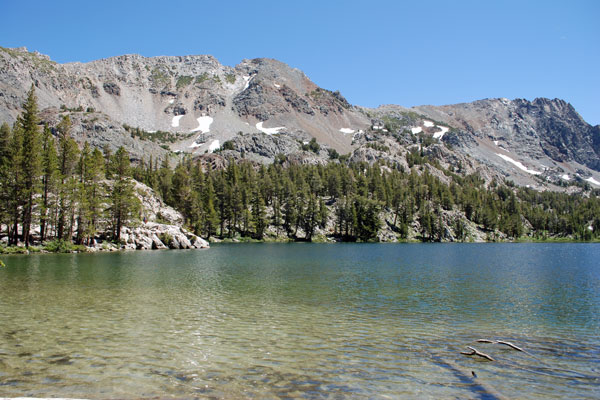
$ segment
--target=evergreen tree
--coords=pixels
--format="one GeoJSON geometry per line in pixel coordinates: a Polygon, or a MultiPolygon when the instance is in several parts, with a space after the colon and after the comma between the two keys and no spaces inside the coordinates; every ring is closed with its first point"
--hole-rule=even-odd
{"type": "Polygon", "coordinates": [[[57,187],[60,177],[58,166],[58,157],[56,149],[56,144],[49,128],[46,126],[43,133],[42,148],[42,202],[40,212],[40,239],[43,243],[46,237],[48,228],[48,222],[52,220],[51,217],[54,213],[56,201],[55,200],[57,187]]]}
{"type": "Polygon", "coordinates": [[[100,182],[104,176],[104,166],[102,153],[97,149],[92,150],[86,141],[80,155],[77,170],[79,177],[79,182],[77,191],[78,195],[78,206],[77,229],[76,242],[79,244],[89,244],[91,239],[95,237],[98,219],[100,218],[103,192],[100,182]]]}
{"type": "Polygon", "coordinates": [[[34,197],[39,189],[39,181],[41,173],[41,159],[40,155],[41,151],[40,137],[38,125],[39,121],[37,113],[38,113],[37,100],[35,93],[35,88],[33,83],[23,106],[24,111],[18,119],[18,123],[21,129],[20,133],[23,135],[21,151],[22,155],[20,158],[23,182],[23,217],[22,224],[23,240],[26,246],[29,247],[30,241],[30,232],[33,214],[34,201],[34,197]]]}
{"type": "Polygon", "coordinates": [[[12,135],[10,127],[7,123],[3,123],[0,127],[0,227],[4,225],[9,226],[11,213],[10,203],[11,199],[10,186],[10,174],[11,152],[11,145],[12,135]]]}
{"type": "Polygon", "coordinates": [[[58,204],[57,238],[62,240],[71,239],[74,222],[77,187],[77,181],[74,175],[75,169],[77,163],[79,150],[77,144],[70,136],[71,122],[69,116],[64,116],[57,128],[59,135],[59,160],[60,180],[58,204]]]}
{"type": "Polygon", "coordinates": [[[253,236],[255,239],[262,240],[267,223],[265,208],[265,204],[263,199],[258,188],[253,191],[252,200],[252,224],[254,232],[253,236]]]}
{"type": "Polygon", "coordinates": [[[111,196],[110,210],[112,218],[113,236],[117,242],[120,242],[122,227],[137,218],[141,205],[139,199],[135,196],[133,183],[130,179],[130,164],[129,155],[123,147],[120,147],[114,155],[111,161],[111,169],[114,175],[114,184],[111,196]]]}
{"type": "Polygon", "coordinates": [[[9,163],[7,188],[10,195],[8,202],[8,208],[11,218],[11,226],[9,229],[9,245],[17,245],[19,237],[19,223],[24,197],[24,186],[22,168],[21,169],[23,154],[22,150],[23,146],[23,132],[21,124],[15,123],[13,127],[10,143],[10,161],[9,163]]]}
{"type": "Polygon", "coordinates": [[[214,206],[215,202],[215,192],[213,186],[212,177],[209,175],[206,180],[204,187],[203,200],[203,207],[204,211],[203,216],[203,230],[206,237],[209,238],[216,233],[217,228],[219,225],[219,218],[214,206]]]}

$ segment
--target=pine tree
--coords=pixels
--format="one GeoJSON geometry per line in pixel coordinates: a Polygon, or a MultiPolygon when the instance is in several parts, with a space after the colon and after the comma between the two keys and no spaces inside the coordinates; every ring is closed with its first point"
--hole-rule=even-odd
{"type": "Polygon", "coordinates": [[[219,223],[219,218],[216,210],[215,209],[215,193],[211,176],[209,175],[206,180],[204,187],[203,198],[203,221],[202,225],[204,234],[208,238],[216,234],[219,223]]]}
{"type": "Polygon", "coordinates": [[[141,205],[139,200],[134,193],[134,185],[129,178],[130,176],[130,162],[128,152],[121,146],[111,160],[111,169],[114,174],[114,184],[111,196],[111,203],[110,208],[113,224],[113,236],[117,242],[120,242],[121,234],[121,228],[126,225],[131,221],[137,218],[141,205]]]}
{"type": "Polygon", "coordinates": [[[103,192],[100,182],[104,176],[104,166],[102,153],[96,148],[92,150],[86,141],[81,152],[77,168],[79,179],[78,187],[77,191],[78,195],[78,204],[77,233],[76,240],[78,244],[88,244],[96,233],[97,224],[101,211],[103,192]]]}
{"type": "Polygon", "coordinates": [[[11,195],[9,189],[10,185],[9,178],[9,174],[11,158],[11,151],[10,147],[11,139],[11,131],[10,127],[7,123],[3,123],[0,127],[0,227],[4,225],[8,227],[10,214],[9,203],[11,195]]]}
{"type": "Polygon", "coordinates": [[[173,174],[170,198],[172,198],[174,203],[177,205],[184,218],[184,224],[189,224],[193,216],[194,196],[192,189],[192,182],[188,167],[182,162],[177,165],[173,174]]]}
{"type": "Polygon", "coordinates": [[[253,191],[252,200],[252,225],[254,233],[253,236],[256,239],[261,240],[263,237],[265,229],[267,225],[266,213],[265,208],[265,203],[262,197],[258,188],[253,191]]]}
{"type": "Polygon", "coordinates": [[[57,238],[62,240],[67,239],[71,240],[74,221],[76,196],[77,182],[74,175],[79,150],[77,144],[70,136],[71,122],[68,116],[65,115],[57,127],[59,134],[59,159],[60,181],[58,207],[57,238]]]}
{"type": "Polygon", "coordinates": [[[49,216],[53,215],[55,203],[56,191],[60,175],[58,168],[58,157],[56,149],[56,144],[49,128],[46,126],[43,133],[42,148],[42,201],[40,213],[40,239],[43,243],[46,237],[48,228],[49,216]]]}
{"type": "Polygon", "coordinates": [[[23,137],[22,144],[21,168],[23,176],[23,191],[24,201],[22,226],[24,243],[28,248],[30,243],[30,231],[33,215],[34,197],[39,188],[41,169],[41,145],[38,124],[39,122],[37,100],[33,83],[23,106],[24,111],[18,119],[18,123],[22,130],[23,137]]]}

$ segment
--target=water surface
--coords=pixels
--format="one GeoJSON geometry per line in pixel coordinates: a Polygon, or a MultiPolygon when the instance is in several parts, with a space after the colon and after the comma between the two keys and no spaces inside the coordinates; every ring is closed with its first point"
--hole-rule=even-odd
{"type": "Polygon", "coordinates": [[[7,267],[0,270],[0,396],[48,396],[102,398],[144,397],[305,398],[498,398],[600,398],[600,244],[235,244],[214,246],[208,251],[165,251],[67,255],[3,256],[7,267]],[[499,345],[474,343],[479,338],[508,340],[526,349],[524,354],[499,345]],[[497,359],[494,363],[460,354],[469,344],[497,359]]]}

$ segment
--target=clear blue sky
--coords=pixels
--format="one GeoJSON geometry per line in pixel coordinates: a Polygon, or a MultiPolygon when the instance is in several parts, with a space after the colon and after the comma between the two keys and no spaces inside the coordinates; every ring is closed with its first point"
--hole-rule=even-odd
{"type": "Polygon", "coordinates": [[[56,1],[0,0],[0,45],[6,47],[22,46],[45,53],[58,62],[86,61],[129,53],[137,53],[145,56],[168,55],[211,54],[227,65],[235,65],[245,58],[266,57],[276,58],[304,71],[315,83],[328,89],[341,91],[351,103],[371,107],[389,103],[407,106],[426,104],[447,104],[494,97],[520,98],[557,97],[572,103],[587,122],[600,124],[600,0],[497,1],[326,1],[153,1],[56,1]]]}

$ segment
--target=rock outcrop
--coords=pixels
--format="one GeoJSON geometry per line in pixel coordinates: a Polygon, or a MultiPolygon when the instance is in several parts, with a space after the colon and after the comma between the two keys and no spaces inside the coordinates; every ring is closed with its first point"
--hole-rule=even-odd
{"type": "Polygon", "coordinates": [[[121,234],[121,239],[124,249],[131,250],[179,249],[199,249],[208,248],[209,245],[207,241],[180,227],[172,225],[163,224],[152,222],[148,222],[134,228],[123,227],[121,234]]]}
{"type": "Polygon", "coordinates": [[[600,188],[600,127],[587,124],[570,104],[562,100],[487,99],[463,104],[406,108],[392,105],[371,109],[353,106],[338,92],[320,88],[302,72],[276,60],[262,58],[242,61],[235,67],[225,66],[209,55],[146,58],[139,55],[126,55],[85,63],[58,64],[46,56],[23,49],[0,48],[0,122],[14,123],[30,86],[35,85],[43,122],[54,128],[63,116],[69,115],[73,122],[72,136],[80,143],[87,141],[94,147],[115,149],[123,145],[135,159],[162,159],[188,153],[204,158],[204,165],[222,166],[229,157],[250,159],[259,163],[272,162],[280,153],[297,162],[317,163],[327,161],[331,156],[348,154],[353,161],[373,162],[377,160],[408,166],[407,157],[416,149],[422,148],[443,165],[464,170],[480,171],[490,179],[503,178],[539,189],[559,189],[574,182],[585,182],[600,188]],[[302,146],[314,138],[322,146],[319,152],[306,152],[302,146]]]}

